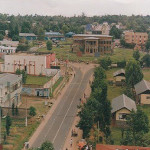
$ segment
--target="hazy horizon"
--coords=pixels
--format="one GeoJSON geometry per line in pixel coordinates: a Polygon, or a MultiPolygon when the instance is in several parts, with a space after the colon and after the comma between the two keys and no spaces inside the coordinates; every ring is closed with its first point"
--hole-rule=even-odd
{"type": "Polygon", "coordinates": [[[150,11],[149,7],[150,5],[150,1],[148,0],[143,0],[145,1],[139,0],[104,0],[106,1],[100,0],[74,0],[76,1],[70,0],[60,0],[62,1],[54,0],[4,0],[0,0],[0,13],[10,14],[16,15],[20,14],[21,15],[36,15],[34,14],[41,15],[46,15],[51,16],[60,15],[70,17],[76,15],[81,15],[83,11],[87,16],[92,16],[97,15],[95,16],[112,15],[126,15],[131,16],[132,14],[137,15],[150,15],[150,11]]]}

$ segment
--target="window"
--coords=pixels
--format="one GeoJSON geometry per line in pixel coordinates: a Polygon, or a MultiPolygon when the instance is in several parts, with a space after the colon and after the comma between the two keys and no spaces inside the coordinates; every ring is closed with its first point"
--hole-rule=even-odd
{"type": "Polygon", "coordinates": [[[119,120],[125,120],[128,114],[122,113],[120,113],[119,116],[119,120]]]}
{"type": "Polygon", "coordinates": [[[146,99],[150,99],[150,96],[147,96],[146,99]]]}

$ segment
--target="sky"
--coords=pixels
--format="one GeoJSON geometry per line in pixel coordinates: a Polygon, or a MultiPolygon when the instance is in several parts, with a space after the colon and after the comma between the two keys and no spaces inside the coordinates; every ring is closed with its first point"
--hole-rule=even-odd
{"type": "Polygon", "coordinates": [[[87,16],[99,15],[97,16],[106,15],[121,15],[119,14],[126,15],[133,15],[131,14],[140,15],[150,15],[150,8],[149,10],[150,4],[150,0],[0,0],[0,13],[12,14],[17,15],[19,14],[24,15],[28,14],[49,15],[49,16],[60,15],[66,16],[81,15],[83,11],[87,16]]]}

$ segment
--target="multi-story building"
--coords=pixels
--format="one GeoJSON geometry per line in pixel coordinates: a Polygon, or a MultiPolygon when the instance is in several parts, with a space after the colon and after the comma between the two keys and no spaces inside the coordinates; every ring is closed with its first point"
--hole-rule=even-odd
{"type": "Polygon", "coordinates": [[[12,107],[13,102],[16,107],[20,102],[21,100],[21,96],[20,96],[22,89],[22,75],[9,74],[5,73],[4,74],[0,74],[0,106],[5,107],[12,107]]]}
{"type": "Polygon", "coordinates": [[[148,39],[148,34],[147,33],[137,32],[129,31],[128,31],[124,32],[124,34],[125,42],[129,44],[135,44],[135,48],[133,49],[144,50],[145,49],[145,45],[148,39]]]}
{"type": "Polygon", "coordinates": [[[51,68],[51,65],[54,65],[56,59],[55,58],[55,54],[53,53],[45,55],[39,55],[23,53],[16,53],[18,54],[9,55],[5,55],[4,58],[4,66],[0,68],[4,68],[3,72],[15,73],[17,69],[24,70],[28,73],[26,74],[35,75],[46,75],[47,73],[47,71],[46,70],[51,68]]]}
{"type": "Polygon", "coordinates": [[[104,35],[82,34],[78,34],[73,36],[73,41],[72,50],[73,52],[77,52],[81,51],[86,54],[90,54],[94,55],[97,54],[101,55],[105,54],[112,53],[112,36],[104,35]]]}
{"type": "Polygon", "coordinates": [[[110,31],[110,27],[108,23],[106,22],[102,23],[104,24],[95,24],[97,25],[90,24],[86,25],[85,30],[85,34],[96,34],[109,35],[110,31]]]}

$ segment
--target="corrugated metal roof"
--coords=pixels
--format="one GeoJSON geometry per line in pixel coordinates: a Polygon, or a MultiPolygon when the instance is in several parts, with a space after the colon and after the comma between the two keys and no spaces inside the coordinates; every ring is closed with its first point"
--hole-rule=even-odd
{"type": "Polygon", "coordinates": [[[77,36],[86,37],[111,37],[111,38],[113,37],[108,35],[104,35],[92,34],[77,34],[72,37],[79,37],[77,36]]]}
{"type": "Polygon", "coordinates": [[[114,77],[119,75],[120,74],[125,74],[125,70],[123,69],[121,69],[119,70],[114,73],[113,74],[114,77]]]}
{"type": "Polygon", "coordinates": [[[123,94],[124,95],[121,95],[117,97],[112,100],[112,111],[111,112],[113,113],[123,108],[126,108],[131,111],[133,110],[136,111],[136,106],[135,101],[123,94]]]}
{"type": "Polygon", "coordinates": [[[33,33],[19,33],[19,36],[27,37],[28,36],[33,36],[31,37],[35,36],[35,37],[37,36],[33,33]]]}
{"type": "Polygon", "coordinates": [[[136,94],[138,95],[148,90],[150,90],[150,82],[146,81],[147,80],[142,80],[142,81],[138,83],[134,86],[135,88],[136,94]]]}

